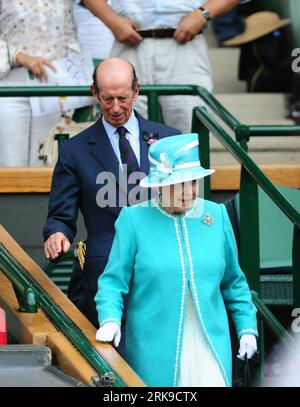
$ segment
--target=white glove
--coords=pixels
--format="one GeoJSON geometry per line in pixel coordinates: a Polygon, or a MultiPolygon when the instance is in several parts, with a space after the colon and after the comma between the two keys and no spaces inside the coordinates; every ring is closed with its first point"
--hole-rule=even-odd
{"type": "Polygon", "coordinates": [[[112,342],[112,340],[116,348],[119,344],[121,337],[121,330],[119,324],[115,322],[107,322],[101,327],[97,330],[96,335],[96,339],[97,341],[108,342],[112,342]]]}
{"type": "Polygon", "coordinates": [[[244,360],[244,357],[247,352],[247,359],[251,359],[253,356],[257,351],[257,344],[256,335],[246,334],[241,336],[240,340],[240,344],[239,353],[237,356],[239,359],[244,360]]]}

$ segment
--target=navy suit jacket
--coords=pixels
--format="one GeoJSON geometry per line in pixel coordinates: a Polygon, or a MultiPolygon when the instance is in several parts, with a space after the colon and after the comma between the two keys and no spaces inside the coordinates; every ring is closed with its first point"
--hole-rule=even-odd
{"type": "MultiPolygon", "coordinates": [[[[97,286],[96,279],[105,267],[115,233],[114,224],[120,212],[121,207],[100,207],[97,203],[97,194],[103,185],[97,178],[104,171],[114,173],[117,183],[117,193],[120,189],[120,195],[125,194],[119,174],[119,164],[100,118],[94,125],[60,145],[58,161],[54,170],[50,195],[48,217],[44,229],[44,237],[45,241],[52,233],[61,232],[72,242],[76,233],[76,225],[78,210],[82,212],[87,233],[87,246],[86,261],[84,269],[84,274],[91,272],[96,273],[90,288],[85,289],[86,293],[80,293],[80,297],[89,295],[93,296],[96,292],[97,286]]],[[[136,111],[135,113],[138,119],[140,131],[140,170],[148,175],[149,170],[148,151],[149,145],[143,138],[143,133],[157,133],[159,138],[179,134],[178,130],[162,124],[143,119],[136,111]]]]}

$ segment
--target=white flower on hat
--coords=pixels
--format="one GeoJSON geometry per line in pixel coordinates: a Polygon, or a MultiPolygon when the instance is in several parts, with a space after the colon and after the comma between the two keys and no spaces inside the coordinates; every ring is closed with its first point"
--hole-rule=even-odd
{"type": "Polygon", "coordinates": [[[161,161],[157,166],[157,170],[161,171],[161,172],[170,174],[173,172],[174,168],[174,166],[167,160],[167,156],[166,153],[161,153],[160,156],[160,161],[161,161]]]}

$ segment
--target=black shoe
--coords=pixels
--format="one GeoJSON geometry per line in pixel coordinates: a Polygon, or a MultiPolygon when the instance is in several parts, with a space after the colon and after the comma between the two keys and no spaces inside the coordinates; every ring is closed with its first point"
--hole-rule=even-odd
{"type": "Polygon", "coordinates": [[[295,124],[300,125],[300,101],[289,102],[289,119],[290,117],[293,121],[294,119],[295,124]]]}

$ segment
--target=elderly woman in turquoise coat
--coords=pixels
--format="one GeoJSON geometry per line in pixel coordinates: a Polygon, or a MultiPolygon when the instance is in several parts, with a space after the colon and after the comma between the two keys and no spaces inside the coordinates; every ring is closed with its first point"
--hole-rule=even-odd
{"type": "Polygon", "coordinates": [[[200,179],[213,173],[213,169],[205,169],[200,165],[198,135],[193,133],[175,136],[157,141],[149,147],[150,174],[140,182],[143,187],[158,188],[159,194],[149,201],[130,207],[124,207],[115,225],[116,233],[108,263],[98,282],[98,291],[95,297],[100,326],[95,338],[100,341],[112,341],[117,347],[121,336],[121,324],[124,308],[124,299],[127,295],[127,306],[125,336],[125,359],[148,386],[191,386],[206,387],[232,386],[232,362],[230,334],[226,309],[232,317],[240,343],[239,356],[251,358],[256,351],[257,322],[256,311],[245,276],[239,265],[236,244],[231,224],[225,206],[198,197],[198,185],[200,179]]]}

